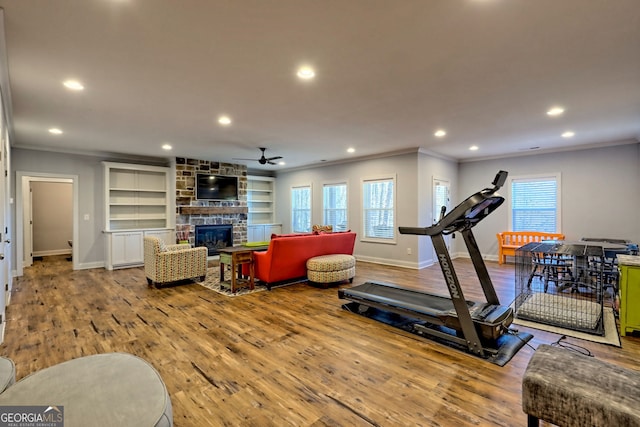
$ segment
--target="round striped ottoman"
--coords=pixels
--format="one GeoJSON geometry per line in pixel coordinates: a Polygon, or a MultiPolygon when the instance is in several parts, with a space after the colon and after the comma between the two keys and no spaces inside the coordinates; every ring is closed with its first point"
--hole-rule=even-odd
{"type": "Polygon", "coordinates": [[[325,288],[329,283],[334,283],[348,280],[352,282],[355,275],[355,266],[356,260],[352,255],[340,254],[331,254],[310,258],[306,263],[308,280],[311,282],[324,284],[325,288]]]}

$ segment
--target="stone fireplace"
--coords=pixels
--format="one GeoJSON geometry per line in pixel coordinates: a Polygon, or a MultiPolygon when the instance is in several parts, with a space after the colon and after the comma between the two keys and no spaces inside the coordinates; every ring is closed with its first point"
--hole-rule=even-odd
{"type": "MultiPolygon", "coordinates": [[[[247,242],[247,170],[245,165],[232,164],[185,158],[176,158],[176,233],[179,240],[187,240],[193,245],[198,245],[196,238],[196,228],[203,226],[224,226],[230,230],[229,244],[247,242]],[[238,177],[238,200],[197,200],[196,195],[196,177],[198,173],[232,176],[238,177]]],[[[210,248],[209,255],[213,255],[210,248]]]]}
{"type": "Polygon", "coordinates": [[[218,255],[218,250],[227,247],[233,246],[233,225],[195,225],[195,247],[203,246],[208,248],[208,256],[218,255]]]}

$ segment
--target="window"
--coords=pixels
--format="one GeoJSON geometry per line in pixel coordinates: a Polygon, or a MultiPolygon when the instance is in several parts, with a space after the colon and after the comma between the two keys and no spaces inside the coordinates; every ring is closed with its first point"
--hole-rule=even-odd
{"type": "Polygon", "coordinates": [[[348,227],[347,216],[347,185],[343,182],[338,184],[325,184],[323,187],[323,224],[328,225],[332,225],[334,231],[346,231],[348,227]]]}
{"type": "Polygon", "coordinates": [[[394,202],[394,198],[395,178],[363,180],[363,220],[364,232],[363,234],[365,239],[387,240],[393,240],[395,235],[394,230],[395,213],[394,202]]]}
{"type": "Polygon", "coordinates": [[[516,177],[510,180],[511,194],[510,227],[512,231],[560,232],[560,173],[546,176],[516,177]]]}
{"type": "Polygon", "coordinates": [[[293,187],[291,191],[292,221],[292,232],[296,233],[311,232],[311,186],[301,186],[299,187],[293,187]]]}

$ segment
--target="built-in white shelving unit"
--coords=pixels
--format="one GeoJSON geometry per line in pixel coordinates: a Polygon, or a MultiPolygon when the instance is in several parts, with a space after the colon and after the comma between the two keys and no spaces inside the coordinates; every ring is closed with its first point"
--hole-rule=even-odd
{"type": "Polygon", "coordinates": [[[247,185],[248,220],[247,231],[247,237],[249,242],[264,241],[268,241],[272,233],[278,234],[282,232],[282,225],[275,222],[275,178],[271,177],[253,176],[248,176],[247,185]]]}
{"type": "Polygon", "coordinates": [[[173,212],[170,188],[170,168],[165,167],[107,162],[103,162],[105,190],[105,233],[107,233],[107,269],[139,265],[143,263],[143,239],[145,235],[155,235],[164,239],[167,244],[175,243],[170,219],[173,212]]]}

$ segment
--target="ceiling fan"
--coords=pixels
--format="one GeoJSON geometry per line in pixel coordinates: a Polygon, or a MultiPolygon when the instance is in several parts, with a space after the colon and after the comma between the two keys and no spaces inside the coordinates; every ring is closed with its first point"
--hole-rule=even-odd
{"type": "Polygon", "coordinates": [[[265,153],[266,148],[259,147],[261,148],[259,148],[262,152],[262,156],[258,159],[238,158],[234,158],[234,160],[247,160],[258,161],[262,165],[266,164],[274,165],[278,164],[273,161],[275,160],[282,159],[282,156],[277,156],[266,158],[265,153]]]}

